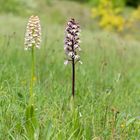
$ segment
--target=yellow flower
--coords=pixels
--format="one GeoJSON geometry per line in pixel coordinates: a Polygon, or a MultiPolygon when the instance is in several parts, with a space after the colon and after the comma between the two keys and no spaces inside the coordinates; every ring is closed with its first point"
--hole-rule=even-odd
{"type": "Polygon", "coordinates": [[[37,81],[37,80],[36,76],[33,76],[33,81],[37,81]]]}
{"type": "Polygon", "coordinates": [[[124,127],[125,129],[125,124],[123,122],[120,127],[123,129],[124,127]]]}
{"type": "Polygon", "coordinates": [[[140,5],[137,9],[132,12],[131,17],[132,18],[136,20],[140,20],[140,5]]]}
{"type": "Polygon", "coordinates": [[[92,13],[93,17],[94,18],[98,17],[99,19],[99,25],[103,28],[109,30],[116,29],[118,31],[123,31],[125,24],[125,20],[120,14],[120,13],[122,10],[121,8],[115,7],[113,6],[113,2],[110,0],[101,0],[98,7],[92,9],[92,13]]]}

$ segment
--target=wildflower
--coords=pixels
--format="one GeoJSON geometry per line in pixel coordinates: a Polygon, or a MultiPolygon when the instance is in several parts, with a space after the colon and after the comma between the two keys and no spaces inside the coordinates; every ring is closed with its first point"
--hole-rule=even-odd
{"type": "Polygon", "coordinates": [[[114,30],[114,29],[118,31],[119,32],[123,31],[124,30],[126,21],[124,17],[122,15],[121,17],[122,8],[121,8],[114,6],[113,2],[110,0],[100,0],[99,5],[100,6],[96,6],[98,7],[92,9],[92,17],[94,18],[98,18],[99,20],[99,26],[105,29],[110,30],[114,30]]]}
{"type": "Polygon", "coordinates": [[[35,56],[35,48],[40,48],[41,38],[41,32],[40,21],[38,17],[39,16],[31,16],[29,19],[26,30],[25,39],[24,46],[25,44],[25,50],[32,50],[30,51],[31,55],[31,74],[30,89],[30,93],[28,105],[27,104],[25,115],[26,115],[25,120],[26,118],[25,124],[27,132],[28,137],[30,137],[30,139],[35,139],[37,127],[37,121],[34,111],[35,113],[34,98],[35,100],[34,90],[36,79],[37,81],[35,74],[35,56]],[[31,132],[33,133],[30,133],[31,132]]]}
{"type": "Polygon", "coordinates": [[[25,36],[25,40],[24,44],[25,46],[25,50],[31,50],[31,75],[30,90],[30,104],[33,104],[33,92],[34,84],[36,80],[35,71],[35,48],[40,48],[41,38],[41,30],[40,21],[38,16],[34,16],[32,15],[29,19],[26,30],[25,36]]]}
{"type": "Polygon", "coordinates": [[[125,124],[123,122],[120,126],[122,129],[125,128],[125,124]]]}
{"type": "Polygon", "coordinates": [[[64,49],[66,56],[67,54],[67,59],[64,63],[65,65],[69,63],[68,62],[72,61],[73,59],[74,61],[75,64],[78,60],[81,64],[80,57],[78,54],[79,51],[81,51],[80,44],[80,40],[79,36],[80,32],[80,28],[79,24],[75,22],[75,19],[71,19],[68,23],[66,29],[66,33],[65,42],[64,49]]]}
{"type": "Polygon", "coordinates": [[[24,42],[25,47],[25,50],[31,49],[33,47],[40,48],[41,38],[41,30],[40,21],[38,16],[31,16],[29,19],[26,30],[25,39],[25,44],[24,42]]]}
{"type": "Polygon", "coordinates": [[[80,56],[78,54],[79,51],[81,51],[80,44],[80,40],[79,35],[80,31],[80,27],[78,23],[76,23],[75,19],[71,19],[67,24],[66,31],[65,42],[64,49],[66,56],[67,54],[67,59],[64,63],[66,66],[70,61],[72,65],[72,95],[74,98],[75,92],[75,66],[76,62],[80,62],[82,65],[82,62],[80,60],[80,56]]]}

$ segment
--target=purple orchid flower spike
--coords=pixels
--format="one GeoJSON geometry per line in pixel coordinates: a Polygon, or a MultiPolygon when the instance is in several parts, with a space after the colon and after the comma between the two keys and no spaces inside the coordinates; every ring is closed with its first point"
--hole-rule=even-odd
{"type": "Polygon", "coordinates": [[[79,24],[75,21],[76,20],[72,18],[72,19],[69,20],[71,21],[68,21],[66,29],[65,41],[64,50],[67,57],[67,58],[64,63],[66,66],[69,63],[73,64],[72,65],[72,94],[74,98],[75,92],[75,65],[78,61],[79,62],[82,64],[81,59],[80,61],[79,51],[81,51],[80,45],[80,41],[81,42],[79,37],[80,33],[80,28],[79,24]]]}

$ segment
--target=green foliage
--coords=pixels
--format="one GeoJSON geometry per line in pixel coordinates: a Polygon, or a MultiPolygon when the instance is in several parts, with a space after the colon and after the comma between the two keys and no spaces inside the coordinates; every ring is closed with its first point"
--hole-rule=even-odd
{"type": "MultiPolygon", "coordinates": [[[[140,0],[112,0],[114,4],[114,5],[119,6],[125,6],[125,5],[137,7],[139,4],[140,6],[140,0]]],[[[100,0],[72,0],[75,1],[80,2],[89,3],[94,6],[99,4],[100,0]]]]}
{"type": "Polygon", "coordinates": [[[98,20],[99,24],[100,27],[105,29],[109,31],[117,31],[121,32],[131,28],[135,26],[136,27],[137,27],[136,24],[139,23],[140,15],[140,7],[136,8],[135,9],[128,12],[127,11],[127,16],[124,15],[126,9],[122,6],[117,6],[117,2],[116,5],[114,2],[116,1],[104,0],[100,0],[100,2],[98,6],[92,8],[92,16],[95,20],[95,18],[98,20]]]}
{"type": "Polygon", "coordinates": [[[99,0],[90,0],[89,3],[90,5],[97,6],[99,4],[99,0]]]}
{"type": "MultiPolygon", "coordinates": [[[[88,3],[94,6],[98,5],[100,2],[100,0],[73,0],[79,2],[83,2],[88,3]]],[[[112,0],[112,2],[113,2],[115,6],[124,6],[126,2],[126,0],[112,0]]]]}
{"type": "Polygon", "coordinates": [[[29,105],[26,107],[25,116],[25,123],[26,133],[27,137],[31,140],[38,140],[39,134],[38,124],[37,119],[35,114],[35,110],[33,105],[29,105]]]}
{"type": "Polygon", "coordinates": [[[28,19],[11,17],[9,15],[8,19],[8,23],[12,23],[8,27],[4,27],[7,22],[7,16],[0,24],[2,29],[5,28],[5,33],[0,31],[0,57],[1,55],[0,63],[1,67],[0,72],[0,107],[0,136],[3,140],[18,139],[20,140],[31,139],[34,133],[38,140],[46,140],[56,139],[60,140],[77,139],[129,139],[139,139],[140,135],[139,120],[138,116],[140,107],[139,102],[140,98],[139,94],[140,88],[138,84],[140,82],[139,61],[140,50],[139,46],[139,42],[124,40],[113,34],[100,31],[92,31],[86,28],[83,28],[82,32],[82,42],[83,53],[80,55],[84,65],[77,65],[76,74],[76,94],[74,103],[74,110],[71,109],[70,99],[71,93],[70,87],[71,79],[71,66],[65,67],[63,64],[64,60],[63,41],[64,34],[63,32],[64,26],[60,25],[46,25],[46,21],[41,21],[44,28],[43,33],[43,40],[41,49],[36,52],[37,80],[35,91],[35,107],[28,106],[28,100],[30,80],[30,58],[29,56],[30,52],[25,52],[23,46],[23,38],[25,22],[28,19]],[[12,30],[17,31],[15,34],[11,34],[12,30]],[[39,119],[36,126],[36,122],[35,118],[39,119]],[[4,35],[8,32],[8,36],[4,35]],[[18,25],[16,24],[18,20],[18,25]]]}
{"type": "Polygon", "coordinates": [[[112,0],[115,7],[124,7],[126,3],[126,0],[112,0]]]}
{"type": "Polygon", "coordinates": [[[45,0],[46,4],[48,5],[52,5],[52,0],[45,0]]]}
{"type": "Polygon", "coordinates": [[[2,12],[6,12],[17,13],[21,11],[22,9],[19,8],[23,8],[22,3],[16,0],[10,0],[4,1],[6,0],[1,0],[0,3],[1,7],[0,5],[0,11],[2,12]]]}
{"type": "Polygon", "coordinates": [[[36,7],[36,2],[33,0],[23,1],[25,0],[5,0],[7,1],[3,0],[0,0],[0,12],[5,13],[11,13],[15,15],[19,15],[24,16],[28,14],[30,14],[31,10],[36,7]]]}
{"type": "MultiPolygon", "coordinates": [[[[140,99],[139,93],[140,89],[140,70],[139,59],[140,53],[139,42],[131,39],[127,40],[121,36],[110,32],[106,32],[98,30],[91,30],[88,26],[92,23],[84,22],[79,22],[82,24],[86,23],[86,27],[82,26],[81,37],[82,42],[81,46],[82,50],[81,57],[84,65],[77,65],[76,70],[76,94],[73,106],[70,101],[71,91],[71,67],[69,64],[66,68],[63,63],[65,57],[63,48],[64,30],[64,23],[55,21],[51,15],[47,7],[47,12],[44,13],[40,10],[42,30],[42,44],[41,49],[36,52],[36,66],[37,70],[36,77],[36,86],[34,89],[35,101],[36,101],[34,106],[28,106],[30,81],[30,52],[24,52],[23,39],[27,18],[13,16],[8,14],[0,15],[0,25],[1,29],[0,36],[0,90],[0,136],[1,140],[27,140],[33,137],[39,140],[77,140],[85,139],[89,140],[94,139],[104,139],[108,140],[118,139],[125,140],[130,139],[134,140],[140,138],[140,121],[139,117],[140,99]],[[48,18],[52,19],[47,23],[48,18]]],[[[73,7],[73,14],[81,19],[81,14],[77,15],[77,13],[73,7]]],[[[70,12],[62,17],[65,18],[70,16],[70,12]]],[[[69,2],[66,8],[67,9],[71,6],[69,2]]],[[[62,10],[64,6],[60,5],[62,10]]],[[[61,17],[61,11],[59,15],[61,17]]],[[[95,28],[97,27],[94,23],[95,28]]],[[[81,10],[76,7],[76,9],[81,10]]]]}
{"type": "MultiPolygon", "coordinates": [[[[125,0],[110,0],[112,1],[114,6],[122,6],[120,7],[125,6],[125,0]]],[[[89,2],[93,5],[98,5],[99,4],[101,0],[90,0],[89,2]]]]}
{"type": "Polygon", "coordinates": [[[91,0],[74,0],[72,1],[84,2],[89,2],[91,0]]]}
{"type": "Polygon", "coordinates": [[[139,4],[140,6],[140,0],[126,0],[127,5],[137,7],[139,4]]]}

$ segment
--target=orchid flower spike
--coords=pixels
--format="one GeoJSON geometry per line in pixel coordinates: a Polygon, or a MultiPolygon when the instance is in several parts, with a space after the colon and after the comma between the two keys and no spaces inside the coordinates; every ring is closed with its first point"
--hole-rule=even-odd
{"type": "Polygon", "coordinates": [[[78,54],[79,51],[81,51],[80,44],[80,37],[79,39],[80,32],[80,28],[79,24],[75,21],[76,20],[72,18],[67,24],[67,26],[65,32],[66,32],[65,37],[65,41],[64,50],[67,57],[67,60],[63,63],[66,65],[74,59],[74,63],[79,62],[82,64],[82,62],[80,60],[80,56],[78,54]]]}
{"type": "Polygon", "coordinates": [[[25,46],[25,50],[29,50],[33,47],[40,48],[41,38],[41,30],[40,21],[38,16],[31,16],[29,19],[26,30],[25,36],[25,40],[24,44],[25,46]]]}

